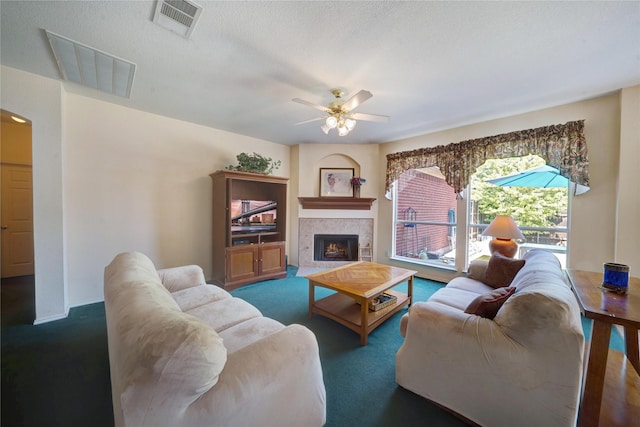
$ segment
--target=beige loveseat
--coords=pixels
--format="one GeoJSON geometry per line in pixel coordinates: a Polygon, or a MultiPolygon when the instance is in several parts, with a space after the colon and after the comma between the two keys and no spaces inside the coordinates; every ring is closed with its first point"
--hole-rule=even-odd
{"type": "MultiPolygon", "coordinates": [[[[405,332],[405,340],[396,356],[396,380],[399,385],[451,410],[476,424],[488,427],[515,426],[522,427],[559,426],[576,427],[583,366],[584,339],[578,304],[554,255],[543,250],[533,250],[524,255],[525,263],[509,286],[516,290],[503,304],[493,319],[464,312],[478,296],[496,290],[482,281],[466,277],[455,278],[425,302],[415,302],[401,322],[401,332],[405,332]]],[[[475,263],[470,270],[478,279],[483,279],[488,264],[475,263]]]]}
{"type": "Polygon", "coordinates": [[[304,326],[294,324],[287,326],[265,317],[253,306],[216,286],[205,284],[202,268],[195,266],[187,266],[157,271],[151,261],[143,254],[133,252],[120,254],[106,267],[104,286],[113,405],[116,426],[283,426],[322,426],[326,418],[326,401],[317,341],[314,334],[304,326]]]}

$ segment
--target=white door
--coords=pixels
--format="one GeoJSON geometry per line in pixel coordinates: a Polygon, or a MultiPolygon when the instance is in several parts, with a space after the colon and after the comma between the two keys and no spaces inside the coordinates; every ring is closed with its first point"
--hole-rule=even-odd
{"type": "Polygon", "coordinates": [[[1,278],[34,274],[33,213],[32,178],[32,166],[22,165],[3,164],[1,176],[1,213],[0,222],[2,235],[1,240],[2,259],[1,266],[1,278]]]}

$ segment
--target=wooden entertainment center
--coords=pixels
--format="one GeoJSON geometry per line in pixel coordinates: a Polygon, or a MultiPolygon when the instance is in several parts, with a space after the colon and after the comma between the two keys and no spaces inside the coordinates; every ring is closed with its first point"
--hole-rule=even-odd
{"type": "Polygon", "coordinates": [[[286,237],[287,178],[251,173],[221,170],[210,174],[213,181],[213,281],[218,285],[228,290],[261,280],[286,277],[285,245],[286,237]]]}

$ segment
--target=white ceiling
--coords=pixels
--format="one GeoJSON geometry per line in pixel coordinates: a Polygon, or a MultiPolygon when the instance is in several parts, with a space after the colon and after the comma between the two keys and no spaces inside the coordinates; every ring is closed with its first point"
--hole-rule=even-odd
{"type": "Polygon", "coordinates": [[[1,64],[54,79],[61,78],[45,34],[45,29],[138,64],[130,100],[65,82],[68,91],[138,109],[283,144],[314,143],[379,143],[586,99],[640,83],[640,2],[524,2],[258,1],[195,1],[205,9],[189,40],[151,23],[156,1],[0,1],[1,28],[1,64]],[[389,123],[360,122],[347,137],[321,133],[319,121],[297,126],[293,124],[323,115],[318,111],[290,100],[297,97],[326,106],[332,99],[330,88],[342,88],[347,96],[365,88],[375,95],[355,111],[390,116],[389,123]]]}

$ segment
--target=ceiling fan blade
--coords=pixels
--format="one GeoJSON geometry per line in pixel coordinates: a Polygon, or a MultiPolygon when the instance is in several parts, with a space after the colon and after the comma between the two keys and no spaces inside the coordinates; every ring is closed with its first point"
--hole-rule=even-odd
{"type": "Polygon", "coordinates": [[[327,107],[312,103],[308,101],[303,100],[299,98],[293,98],[292,101],[317,109],[326,113],[328,111],[327,107]]]}
{"type": "Polygon", "coordinates": [[[371,114],[363,113],[353,113],[351,116],[353,119],[366,121],[381,122],[386,122],[389,120],[389,116],[371,114]]]}
{"type": "Polygon", "coordinates": [[[365,90],[361,90],[346,101],[342,106],[343,109],[347,111],[351,111],[367,100],[372,97],[371,92],[365,90]]]}
{"type": "Polygon", "coordinates": [[[324,117],[320,117],[312,119],[304,121],[302,121],[294,124],[296,125],[300,125],[304,124],[321,120],[323,120],[326,118],[324,117]]]}

